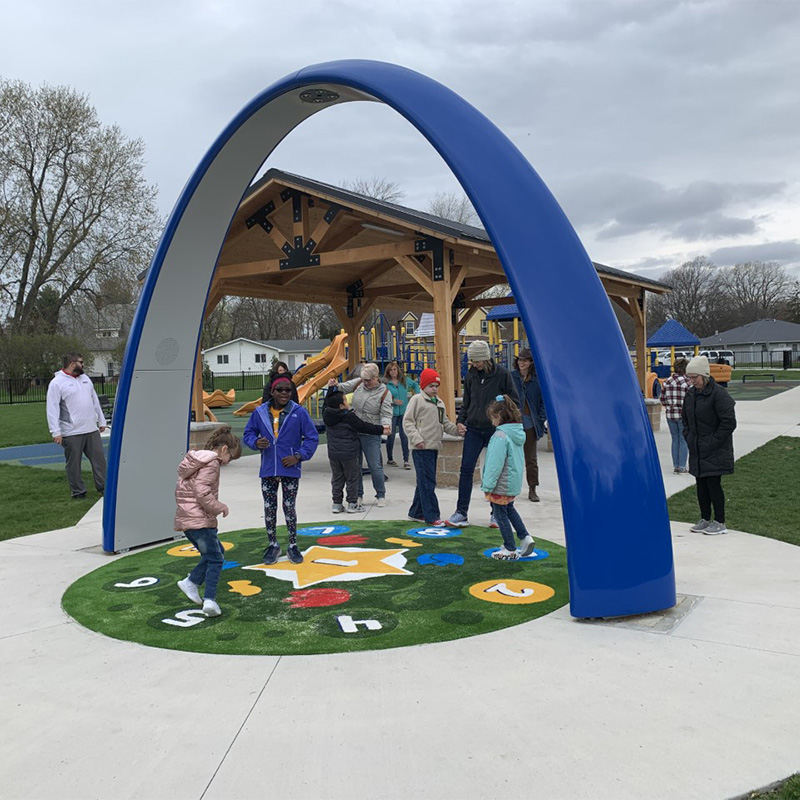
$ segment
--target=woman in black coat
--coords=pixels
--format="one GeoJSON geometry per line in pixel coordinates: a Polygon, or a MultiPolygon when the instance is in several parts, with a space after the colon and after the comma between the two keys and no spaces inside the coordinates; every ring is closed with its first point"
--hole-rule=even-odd
{"type": "Polygon", "coordinates": [[[692,384],[685,397],[682,411],[683,431],[689,450],[689,471],[696,479],[698,500],[702,519],[690,530],[712,535],[726,533],[725,518],[725,500],[720,477],[734,472],[734,460],[732,434],[736,427],[735,404],[729,393],[711,378],[708,359],[704,356],[696,356],[686,366],[686,376],[692,384]]]}

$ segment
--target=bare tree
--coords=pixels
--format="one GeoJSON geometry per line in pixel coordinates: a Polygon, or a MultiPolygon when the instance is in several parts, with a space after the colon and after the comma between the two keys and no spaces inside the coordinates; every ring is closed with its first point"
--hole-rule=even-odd
{"type": "Polygon", "coordinates": [[[427,207],[427,212],[445,219],[468,225],[477,225],[479,221],[477,214],[466,195],[456,192],[438,192],[430,200],[427,207]]]}
{"type": "Polygon", "coordinates": [[[725,293],[724,280],[721,270],[705,257],[698,257],[664,274],[659,280],[673,288],[670,294],[654,296],[650,301],[650,317],[653,327],[657,327],[659,322],[672,318],[700,337],[707,336],[726,327],[730,320],[725,293]]]}
{"type": "Polygon", "coordinates": [[[785,307],[791,295],[792,282],[784,268],[775,262],[746,262],[737,264],[724,272],[725,293],[729,302],[731,312],[735,318],[735,324],[739,325],[766,318],[776,318],[785,307]]]}
{"type": "Polygon", "coordinates": [[[378,176],[373,176],[368,178],[359,176],[354,179],[342,182],[342,188],[369,198],[392,203],[396,203],[403,199],[405,194],[398,183],[378,176]]]}
{"type": "Polygon", "coordinates": [[[0,332],[29,333],[36,330],[40,316],[37,307],[47,286],[47,313],[56,315],[76,294],[93,287],[93,280],[106,270],[124,269],[136,272],[149,262],[160,226],[155,204],[156,190],[143,180],[144,146],[141,140],[128,140],[117,126],[102,126],[87,97],[68,87],[43,86],[37,90],[22,82],[0,81],[0,292],[0,332]]]}

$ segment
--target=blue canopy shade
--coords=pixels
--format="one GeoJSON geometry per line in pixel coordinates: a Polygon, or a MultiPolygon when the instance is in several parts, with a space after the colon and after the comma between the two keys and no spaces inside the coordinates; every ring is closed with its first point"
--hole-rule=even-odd
{"type": "MultiPolygon", "coordinates": [[[[486,313],[486,319],[489,320],[502,321],[521,317],[518,306],[514,303],[508,305],[496,306],[486,313]]],[[[508,297],[513,299],[513,295],[509,293],[508,297]]]]}
{"type": "Polygon", "coordinates": [[[700,344],[700,340],[680,323],[675,320],[669,319],[647,340],[647,347],[673,347],[696,346],[700,344]]]}

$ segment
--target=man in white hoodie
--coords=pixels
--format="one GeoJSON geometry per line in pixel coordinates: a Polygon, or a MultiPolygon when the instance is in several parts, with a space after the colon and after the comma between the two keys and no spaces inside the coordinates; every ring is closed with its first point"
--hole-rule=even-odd
{"type": "Polygon", "coordinates": [[[87,489],[81,474],[82,454],[86,455],[92,467],[93,477],[96,488],[101,495],[104,491],[107,466],[100,435],[106,428],[106,421],[92,382],[84,373],[82,354],[68,352],[63,359],[63,369],[55,373],[48,387],[46,408],[49,429],[56,444],[62,445],[65,451],[67,477],[73,500],[86,499],[87,489]]]}

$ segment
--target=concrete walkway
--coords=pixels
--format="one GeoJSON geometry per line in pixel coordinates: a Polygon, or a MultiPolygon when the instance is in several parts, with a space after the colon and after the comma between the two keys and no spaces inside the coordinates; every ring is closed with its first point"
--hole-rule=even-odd
{"type": "MultiPolygon", "coordinates": [[[[673,523],[677,581],[685,615],[589,623],[572,620],[566,608],[527,624],[456,642],[351,654],[292,657],[247,657],[202,655],[154,649],[102,637],[75,624],[60,608],[60,596],[75,579],[109,561],[100,551],[100,504],[75,527],[0,543],[0,566],[5,612],[0,620],[2,798],[143,798],[227,800],[257,798],[614,798],[730,798],[800,770],[800,548],[741,532],[713,538],[690,533],[686,524],[673,523]]],[[[758,403],[739,403],[735,446],[738,457],[778,435],[800,435],[799,388],[758,403]]],[[[234,508],[221,530],[262,525],[256,458],[243,458],[223,471],[222,498],[234,508]]],[[[564,542],[552,454],[541,452],[541,504],[519,503],[527,523],[544,538],[564,542]]],[[[300,522],[328,520],[329,486],[324,452],[305,467],[300,496],[300,522]]],[[[368,507],[368,519],[404,518],[413,485],[413,473],[390,468],[387,508],[368,507]]],[[[693,482],[671,473],[667,430],[656,435],[669,495],[693,482]]],[[[488,509],[474,492],[472,522],[488,522],[488,509]]],[[[442,511],[453,510],[455,491],[441,490],[442,511]]]]}

